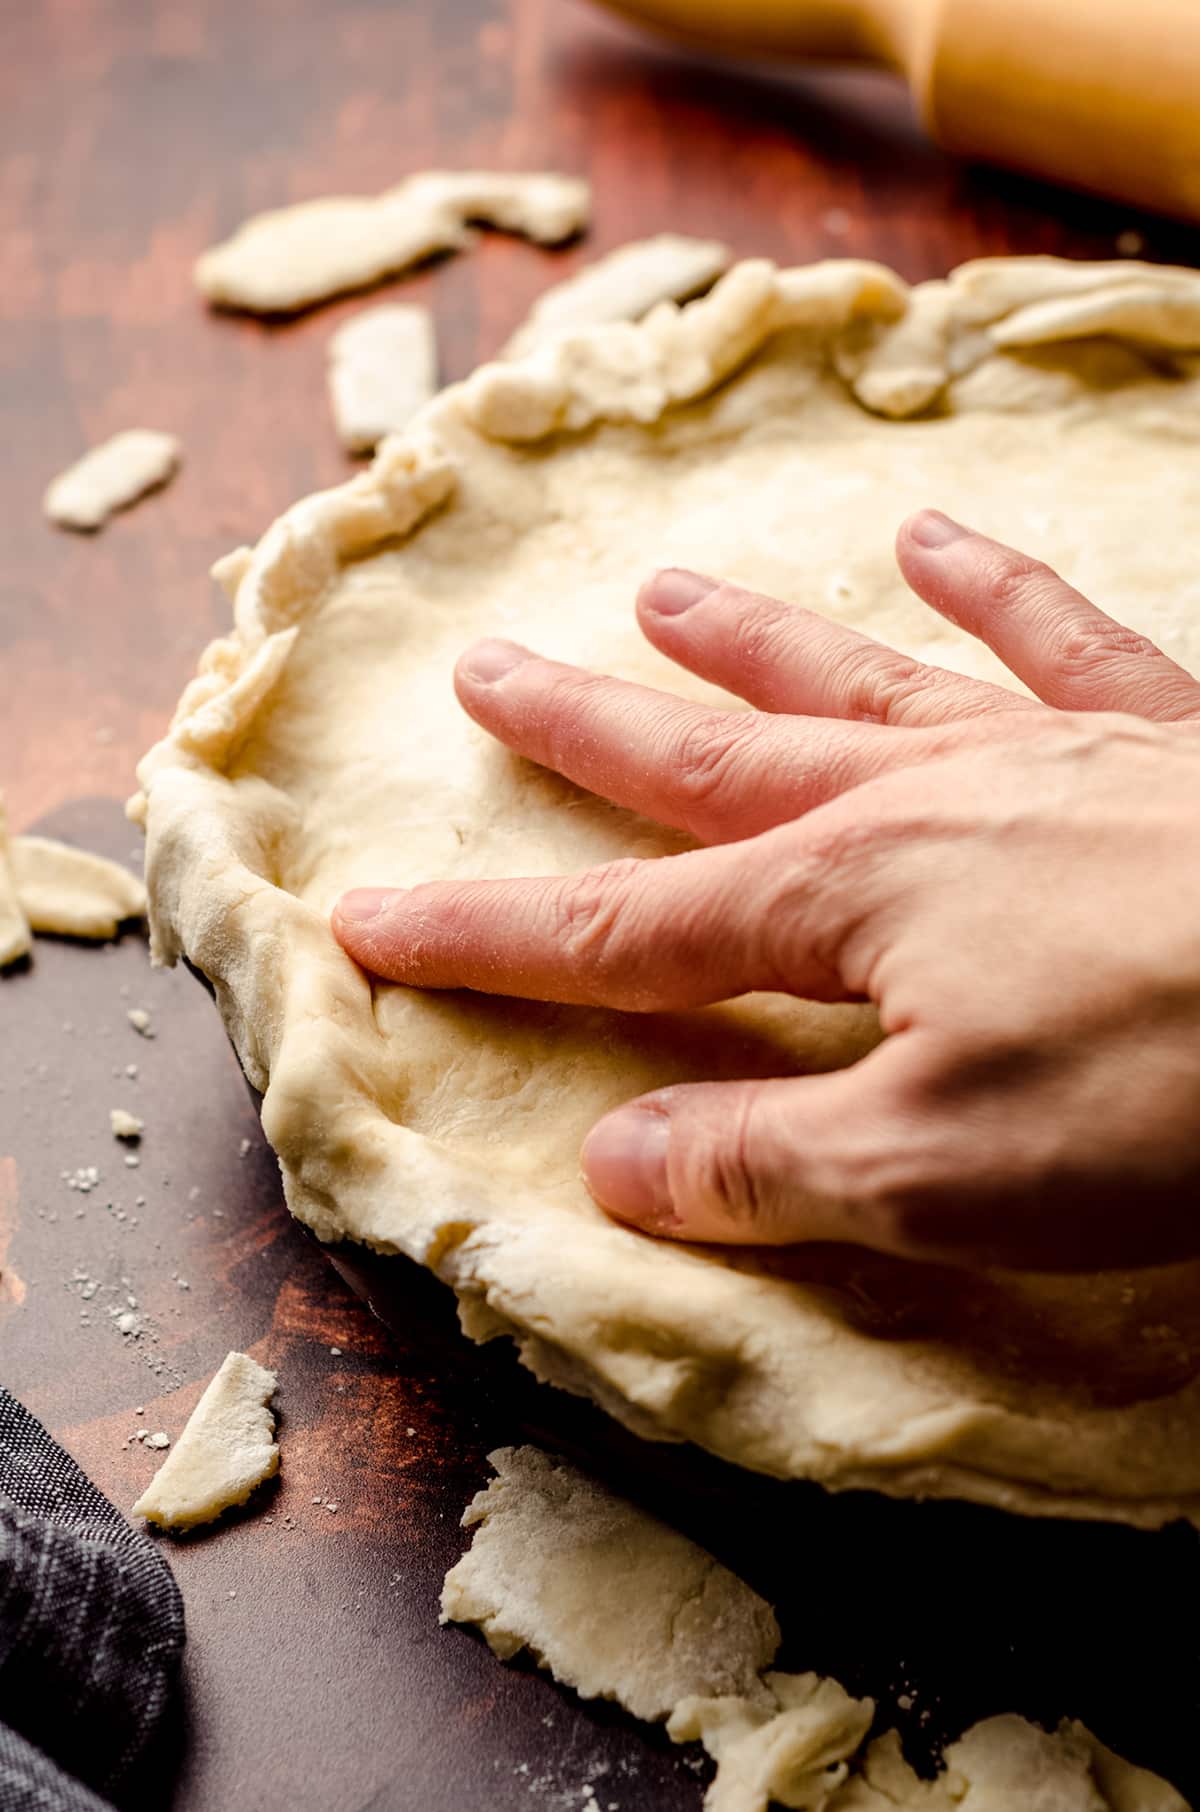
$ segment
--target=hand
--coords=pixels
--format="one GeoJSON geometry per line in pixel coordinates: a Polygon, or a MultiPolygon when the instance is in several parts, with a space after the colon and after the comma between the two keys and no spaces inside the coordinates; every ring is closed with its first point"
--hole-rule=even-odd
{"type": "Polygon", "coordinates": [[[829,1001],[869,997],[890,1037],[851,1069],[810,1078],[667,1087],[604,1116],[583,1146],[584,1173],[595,1198],[612,1214],[657,1235],[734,1243],[845,1240],[912,1257],[1054,1270],[1151,1263],[1200,1252],[1200,684],[1148,642],[1105,616],[1044,566],[927,511],[903,526],[896,548],[905,579],[933,607],[989,644],[1038,699],[924,665],[812,613],[678,570],[657,574],[638,597],[639,624],[660,651],[758,708],[725,712],[539,658],[509,643],[483,642],[462,657],[455,684],[465,710],[513,749],[624,805],[691,832],[711,847],[654,861],[625,860],[570,877],[428,886],[344,896],[333,916],[338,939],[366,968],[395,981],[646,1011],[686,1008],[764,988],[829,1001]]]}

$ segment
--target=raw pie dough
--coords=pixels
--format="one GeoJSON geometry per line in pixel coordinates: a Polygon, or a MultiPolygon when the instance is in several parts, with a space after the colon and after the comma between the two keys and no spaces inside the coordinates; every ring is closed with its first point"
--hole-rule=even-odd
{"type": "Polygon", "coordinates": [[[146,910],[145,884],[118,863],[40,836],[9,837],[3,801],[0,797],[0,970],[30,953],[33,932],[100,940],[115,936],[121,922],[143,916],[146,910]]]}
{"type": "Polygon", "coordinates": [[[43,500],[45,514],[58,525],[84,531],[97,530],[115,513],[148,492],[165,484],[179,467],[181,447],[175,436],[149,429],[131,429],[117,434],[90,451],[50,483],[43,500]]]}
{"type": "Polygon", "coordinates": [[[7,814],[2,795],[0,798],[0,971],[29,954],[32,947],[32,931],[18,895],[11,860],[11,846],[7,828],[7,814]]]}
{"type": "Polygon", "coordinates": [[[808,1812],[1101,1812],[1189,1812],[1185,1800],[1167,1782],[1111,1753],[1078,1722],[1066,1721],[1050,1734],[1011,1714],[983,1720],[945,1750],[944,1769],[932,1783],[920,1779],[905,1760],[895,1731],[884,1734],[859,1754],[875,1713],[872,1701],[854,1699],[832,1679],[767,1671],[781,1639],[772,1611],[759,1596],[698,1546],[564,1464],[527,1445],[488,1455],[497,1476],[471,1503],[461,1521],[476,1530],[469,1550],[445,1578],[442,1620],[475,1622],[502,1660],[527,1647],[553,1677],[586,1698],[609,1697],[648,1722],[665,1718],[673,1741],[701,1740],[718,1767],[705,1799],[706,1812],[764,1812],[770,1803],[808,1812]]]}
{"type": "Polygon", "coordinates": [[[470,222],[477,221],[551,245],[570,238],[587,224],[590,204],[589,186],[580,179],[549,173],[467,172],[421,172],[376,197],[326,197],[251,216],[230,239],[204,252],[193,269],[197,286],[212,303],[259,313],[293,312],[342,292],[360,288],[440,252],[460,250],[471,243],[470,222]]]}
{"type": "Polygon", "coordinates": [[[625,244],[603,257],[582,267],[575,275],[541,292],[526,320],[504,347],[501,357],[519,357],[585,327],[612,321],[641,319],[656,304],[666,300],[683,301],[709,287],[731,263],[730,249],[720,242],[667,233],[625,244]]]}
{"type": "Polygon", "coordinates": [[[330,398],[339,438],[349,452],[371,451],[386,434],[402,428],[433,395],[437,387],[437,358],[433,318],[428,310],[417,305],[382,305],[355,313],[331,337],[328,350],[330,398]]]}
{"type": "Polygon", "coordinates": [[[758,1676],[771,1664],[781,1639],[774,1611],[758,1594],[690,1540],[532,1446],[499,1449],[488,1456],[497,1476],[468,1506],[461,1525],[477,1530],[468,1553],[446,1576],[442,1597],[442,1620],[478,1623],[494,1653],[507,1660],[527,1646],[554,1677],[586,1697],[614,1697],[637,1718],[664,1720],[684,1698],[724,1695],[768,1702],[758,1676]]]}
{"type": "Polygon", "coordinates": [[[32,835],[12,838],[8,855],[20,900],[33,931],[100,941],[114,937],[121,923],[145,915],[146,891],[142,881],[119,863],[51,839],[32,835]]]}
{"type": "Polygon", "coordinates": [[[737,265],[703,301],[584,332],[447,389],[351,483],[304,501],[217,570],[234,600],[234,631],[208,650],[166,737],[142,762],[154,946],[161,961],[186,955],[209,977],[281,1162],[290,1208],[325,1240],[348,1238],[422,1261],[456,1290],[468,1334],[511,1337],[534,1372],[598,1402],[646,1437],[694,1441],[733,1462],[778,1476],[1154,1526],[1200,1512],[1200,1265],[1098,1277],[952,1276],[857,1250],[705,1251],[641,1238],[600,1214],[579,1181],[578,1146],[598,1114],[643,1090],[677,1080],[804,1072],[853,1060],[879,1036],[869,1012],[761,996],[691,1014],[635,1016],[373,984],[334,944],[326,915],[350,885],[569,871],[619,855],[663,853],[683,841],[511,756],[465,718],[450,691],[453,659],[477,635],[501,633],[560,657],[700,696],[714,696],[644,644],[631,609],[638,581],[673,561],[809,604],[935,663],[1003,679],[997,661],[907,594],[892,559],[896,523],[930,502],[1059,565],[1076,585],[1194,670],[1200,667],[1200,574],[1193,553],[1200,485],[1200,276],[1156,267],[1030,259],[973,262],[917,293],[880,266],[844,260],[783,272],[762,261],[737,265]]]}
{"type": "Polygon", "coordinates": [[[277,1384],[277,1376],[245,1354],[231,1351],[207,1386],[169,1456],[131,1510],[162,1528],[180,1530],[213,1520],[231,1507],[245,1503],[255,1488],[278,1472],[280,1451],[274,1439],[275,1420],[268,1406],[277,1384]]]}

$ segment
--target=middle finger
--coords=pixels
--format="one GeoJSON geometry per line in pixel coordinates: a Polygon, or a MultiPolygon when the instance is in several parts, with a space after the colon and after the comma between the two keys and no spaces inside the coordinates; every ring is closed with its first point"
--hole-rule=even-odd
{"type": "Polygon", "coordinates": [[[466,652],[455,671],[459,701],[474,719],[514,751],[619,804],[713,844],[746,838],[788,821],[884,772],[934,755],[942,738],[820,719],[791,718],[750,711],[712,709],[657,690],[541,658],[510,642],[486,641],[466,652]]]}
{"type": "Polygon", "coordinates": [[[994,713],[1035,708],[1034,702],[1002,687],[916,660],[880,642],[810,610],[678,569],[663,569],[643,585],[638,598],[638,620],[653,645],[683,667],[739,695],[764,711],[802,713],[879,725],[914,727],[961,723],[994,713]]]}

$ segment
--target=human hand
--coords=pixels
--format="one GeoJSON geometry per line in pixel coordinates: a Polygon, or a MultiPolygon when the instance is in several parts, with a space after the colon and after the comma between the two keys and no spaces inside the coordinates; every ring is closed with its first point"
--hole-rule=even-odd
{"type": "Polygon", "coordinates": [[[812,613],[678,570],[658,573],[637,600],[641,629],[660,651],[758,708],[727,712],[539,658],[509,643],[481,642],[459,661],[455,688],[469,714],[513,749],[624,805],[693,834],[711,847],[653,861],[626,860],[564,878],[434,885],[345,895],[332,921],[341,944],[367,968],[394,981],[646,1011],[688,1008],[764,988],[822,1000],[872,999],[889,1038],[854,1067],[827,1075],[664,1088],[605,1115],[585,1141],[582,1166],[593,1195],[612,1214],[657,1235],[730,1243],[844,1240],[913,1257],[1055,1270],[1152,1263],[1200,1252],[1200,684],[1148,642],[1105,616],[1044,566],[926,511],[901,528],[896,551],[906,581],[934,608],[990,645],[1037,699],[924,665],[812,613]]]}

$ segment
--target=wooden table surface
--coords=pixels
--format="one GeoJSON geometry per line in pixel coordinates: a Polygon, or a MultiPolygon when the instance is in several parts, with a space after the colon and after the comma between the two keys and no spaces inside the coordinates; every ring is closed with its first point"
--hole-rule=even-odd
{"type": "MultiPolygon", "coordinates": [[[[52,829],[132,859],[137,840],[116,809],[207,639],[225,630],[229,606],[205,576],[215,556],[257,535],[295,497],[346,475],[324,400],[325,340],[354,300],[279,326],[205,314],[189,279],[194,256],[255,209],[331,191],[374,191],[423,166],[549,168],[587,173],[595,187],[595,226],[582,246],[551,254],[499,236],[388,288],[435,308],[445,377],[457,378],[502,343],[541,286],[627,238],[669,228],[727,238],[738,252],[795,261],[846,253],[882,259],[918,280],[975,255],[1015,251],[1114,256],[1118,234],[1141,233],[1149,257],[1200,263],[1200,234],[1027,181],[959,166],[922,140],[901,89],[871,74],[732,71],[681,57],[567,0],[51,0],[7,11],[0,81],[0,367],[5,545],[0,581],[0,779],[17,829],[48,817],[52,829]],[[100,437],[135,424],[179,434],[186,464],[174,485],[89,539],[52,530],[39,511],[46,480],[100,437]]],[[[0,1323],[4,1378],[121,1506],[133,1501],[153,1461],[129,1436],[143,1423],[175,1434],[227,1348],[246,1348],[280,1371],[284,1470],[265,1510],[170,1548],[189,1616],[188,1730],[174,1801],[180,1812],[577,1807],[590,1779],[603,1806],[694,1808],[701,1790],[687,1760],[616,1715],[578,1708],[544,1679],[500,1667],[470,1635],[436,1627],[437,1583],[462,1544],[457,1515],[484,1477],[487,1446],[519,1432],[482,1359],[451,1379],[423,1340],[391,1341],[283,1212],[275,1166],[211,1006],[187,974],[149,973],[140,939],[102,951],[41,942],[32,968],[0,984],[0,1323]],[[147,1120],[139,1166],[128,1168],[107,1131],[108,1108],[121,1103],[147,1120]],[[60,1173],[93,1164],[102,1172],[95,1191],[71,1191],[60,1173]],[[151,1008],[156,1037],[141,1040],[124,1019],[130,1004],[151,1008]],[[113,1317],[133,1297],[145,1330],[126,1337],[113,1317]]]]}

